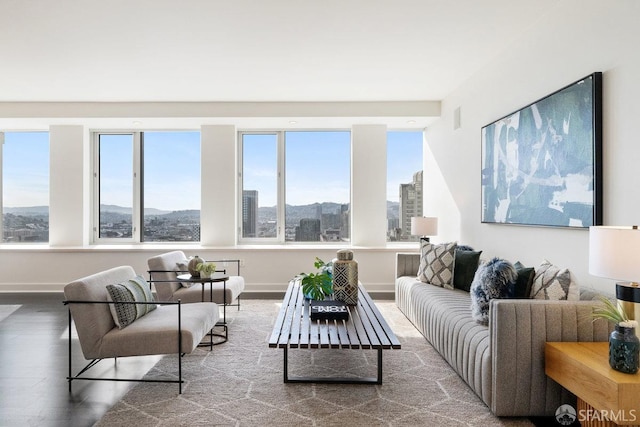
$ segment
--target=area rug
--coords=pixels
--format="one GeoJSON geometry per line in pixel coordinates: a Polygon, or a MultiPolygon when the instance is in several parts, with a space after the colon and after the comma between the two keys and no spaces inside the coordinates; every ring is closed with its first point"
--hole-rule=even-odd
{"type": "MultiPolygon", "coordinates": [[[[309,384],[283,384],[283,350],[269,348],[267,342],[279,308],[279,302],[271,300],[245,300],[240,311],[228,310],[229,340],[210,351],[199,349],[183,358],[183,376],[186,381],[181,396],[175,384],[139,383],[105,414],[97,426],[248,426],[532,426],[528,418],[496,418],[471,390],[417,331],[391,301],[375,303],[401,341],[402,350],[385,350],[383,354],[383,385],[309,384]]],[[[377,353],[373,350],[320,350],[290,350],[289,375],[338,375],[376,376],[377,353]]],[[[176,356],[166,356],[147,373],[147,377],[172,376],[176,371],[176,356]]]]}

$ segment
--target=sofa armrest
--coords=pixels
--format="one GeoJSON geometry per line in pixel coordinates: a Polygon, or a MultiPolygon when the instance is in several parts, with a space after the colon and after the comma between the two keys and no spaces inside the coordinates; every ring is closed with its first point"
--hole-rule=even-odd
{"type": "Polygon", "coordinates": [[[396,253],[396,263],[395,276],[396,278],[405,276],[416,277],[418,272],[418,269],[420,261],[420,253],[396,253]]]}
{"type": "Polygon", "coordinates": [[[498,416],[518,416],[530,414],[554,415],[557,408],[564,403],[572,403],[574,398],[571,394],[545,375],[544,360],[544,346],[546,341],[607,341],[612,327],[604,320],[593,321],[591,317],[592,307],[597,303],[593,301],[576,301],[514,300],[492,300],[490,304],[489,324],[490,332],[490,348],[492,360],[492,388],[491,411],[498,416]]]}

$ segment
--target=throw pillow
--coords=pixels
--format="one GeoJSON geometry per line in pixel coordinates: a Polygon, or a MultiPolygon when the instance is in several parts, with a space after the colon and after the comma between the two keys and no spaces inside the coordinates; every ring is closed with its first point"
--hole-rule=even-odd
{"type": "Polygon", "coordinates": [[[526,299],[530,298],[532,285],[534,280],[535,270],[533,267],[526,267],[518,261],[513,265],[516,269],[517,273],[517,279],[514,288],[513,298],[522,299],[526,299]]]}
{"type": "Polygon", "coordinates": [[[568,269],[563,269],[554,265],[545,259],[536,271],[531,291],[531,298],[537,299],[554,300],[570,300],[575,301],[579,300],[579,286],[568,269]]]}
{"type": "Polygon", "coordinates": [[[107,299],[114,304],[109,304],[112,316],[116,325],[120,329],[124,328],[158,307],[154,304],[131,304],[134,302],[152,302],[154,300],[147,282],[142,276],[137,276],[133,279],[119,284],[105,286],[108,292],[107,299]]]}
{"type": "Polygon", "coordinates": [[[457,244],[456,242],[439,244],[435,245],[422,239],[421,244],[421,254],[418,275],[418,280],[438,286],[453,289],[453,285],[452,281],[453,275],[453,266],[455,258],[455,251],[457,244]]]}
{"type": "Polygon", "coordinates": [[[189,260],[185,259],[185,260],[177,262],[176,265],[176,272],[180,274],[189,272],[188,271],[188,266],[189,260]]]}
{"type": "MultiPolygon", "coordinates": [[[[176,263],[176,276],[187,273],[189,271],[188,268],[189,258],[184,260],[176,263]]],[[[190,282],[180,282],[181,286],[186,288],[190,287],[194,284],[190,282]]]]}
{"type": "Polygon", "coordinates": [[[454,270],[453,277],[453,284],[455,289],[460,289],[469,292],[474,277],[479,265],[479,261],[482,251],[473,251],[473,249],[467,246],[458,246],[455,252],[454,270]]]}
{"type": "Polygon", "coordinates": [[[471,305],[472,317],[479,323],[486,325],[488,324],[489,307],[490,299],[507,298],[511,297],[517,276],[516,269],[512,264],[505,260],[497,258],[493,258],[480,266],[477,270],[472,283],[470,292],[471,296],[471,305]]]}

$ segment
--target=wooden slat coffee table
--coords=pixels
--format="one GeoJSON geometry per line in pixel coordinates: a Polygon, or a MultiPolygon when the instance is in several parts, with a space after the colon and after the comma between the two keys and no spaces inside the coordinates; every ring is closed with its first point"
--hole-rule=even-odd
{"type": "Polygon", "coordinates": [[[346,383],[355,384],[382,384],[382,350],[387,349],[401,349],[401,344],[362,285],[359,284],[358,305],[349,307],[349,320],[310,320],[310,301],[303,297],[300,280],[294,280],[290,282],[269,341],[269,348],[282,348],[284,352],[284,382],[346,383]],[[355,349],[370,349],[377,350],[377,377],[297,377],[288,375],[288,348],[355,349]]]}

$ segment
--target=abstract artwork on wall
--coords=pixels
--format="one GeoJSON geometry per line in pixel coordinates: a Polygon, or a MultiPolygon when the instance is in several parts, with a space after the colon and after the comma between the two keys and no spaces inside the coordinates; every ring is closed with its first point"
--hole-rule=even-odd
{"type": "Polygon", "coordinates": [[[482,223],[493,223],[582,228],[602,224],[602,73],[596,72],[482,128],[482,176],[481,180],[482,206],[482,223]]]}

